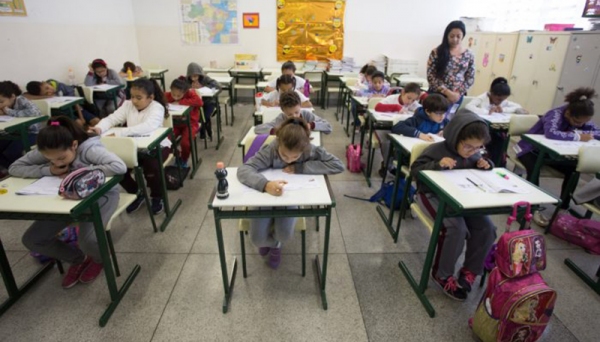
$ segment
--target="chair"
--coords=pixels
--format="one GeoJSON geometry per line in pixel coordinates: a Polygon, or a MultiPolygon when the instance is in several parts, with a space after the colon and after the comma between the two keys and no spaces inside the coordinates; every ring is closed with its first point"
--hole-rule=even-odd
{"type": "Polygon", "coordinates": [[[235,78],[235,84],[233,84],[234,94],[234,103],[237,103],[237,94],[238,90],[251,90],[253,94],[252,97],[252,101],[254,101],[255,96],[258,91],[256,78],[252,77],[237,75],[232,74],[231,76],[235,78]],[[238,82],[240,78],[245,79],[243,78],[248,79],[252,78],[254,83],[250,84],[246,84],[238,83],[238,82]]]}
{"type": "MultiPolygon", "coordinates": [[[[600,172],[600,158],[597,157],[600,155],[600,146],[583,146],[579,148],[578,158],[578,162],[576,170],[579,174],[583,173],[590,174],[595,174],[600,172]]],[[[590,219],[593,214],[600,215],[600,207],[596,206],[592,202],[581,204],[586,209],[585,218],[590,219]]],[[[573,189],[573,191],[577,183],[575,183],[573,189]]]]}
{"type": "Polygon", "coordinates": [[[476,97],[472,96],[463,96],[463,100],[461,105],[460,108],[464,108],[476,97]]]}
{"type": "Polygon", "coordinates": [[[45,100],[32,100],[30,101],[36,105],[36,106],[40,111],[42,115],[52,116],[51,115],[51,109],[49,103],[45,100]]]}
{"type": "MultiPolygon", "coordinates": [[[[410,159],[409,166],[401,165],[400,170],[405,176],[404,199],[401,200],[406,204],[410,201],[409,194],[413,179],[410,173],[410,167],[412,164],[423,152],[431,143],[424,142],[414,145],[412,150],[410,159]]],[[[433,229],[433,219],[426,213],[415,202],[410,205],[411,212],[413,212],[429,230],[431,232],[433,229]]],[[[406,208],[402,204],[400,207],[400,213],[398,221],[395,239],[396,243],[399,232],[400,222],[404,216],[406,208]]]]}
{"type": "MultiPolygon", "coordinates": [[[[242,256],[242,261],[243,275],[245,279],[247,276],[246,262],[245,243],[245,235],[248,233],[250,225],[250,219],[240,219],[238,226],[239,230],[242,256]]],[[[306,240],[305,236],[306,228],[306,220],[303,216],[296,221],[295,229],[301,231],[302,241],[302,275],[304,278],[306,267],[306,240]]],[[[248,152],[254,141],[256,137],[255,135],[254,137],[247,139],[244,144],[244,151],[248,152]]],[[[275,138],[275,136],[270,136],[263,142],[263,146],[271,143],[275,138]]],[[[318,216],[317,219],[317,232],[318,230],[318,216]]],[[[273,226],[270,227],[273,229],[273,226]]]]}
{"type": "Polygon", "coordinates": [[[306,81],[308,81],[312,89],[312,92],[316,94],[317,98],[317,105],[321,103],[322,79],[323,75],[322,72],[316,72],[312,71],[310,72],[305,72],[304,77],[306,81]]]}
{"type": "MultiPolygon", "coordinates": [[[[373,97],[368,100],[368,104],[367,108],[370,110],[374,110],[375,106],[384,99],[380,97],[373,97]]],[[[371,139],[372,140],[368,142],[371,149],[374,150],[378,148],[379,148],[379,140],[373,135],[371,139]]],[[[359,115],[358,118],[360,122],[360,130],[362,131],[365,127],[366,121],[366,117],[362,115],[359,115]]],[[[355,134],[356,130],[353,130],[353,134],[352,141],[354,141],[355,134]]]]}

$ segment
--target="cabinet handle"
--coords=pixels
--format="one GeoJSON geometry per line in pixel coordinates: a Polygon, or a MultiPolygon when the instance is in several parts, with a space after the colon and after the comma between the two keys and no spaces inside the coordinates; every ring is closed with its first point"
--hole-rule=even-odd
{"type": "Polygon", "coordinates": [[[564,87],[560,86],[559,87],[558,85],[557,90],[564,91],[564,87]]]}

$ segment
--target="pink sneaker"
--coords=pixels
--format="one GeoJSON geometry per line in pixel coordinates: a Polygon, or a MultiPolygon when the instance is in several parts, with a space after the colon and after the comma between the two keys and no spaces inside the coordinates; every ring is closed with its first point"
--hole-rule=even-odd
{"type": "Polygon", "coordinates": [[[269,260],[268,262],[271,268],[276,269],[279,267],[281,260],[281,248],[271,248],[269,252],[269,260]]]}
{"type": "Polygon", "coordinates": [[[97,277],[101,272],[103,268],[103,267],[102,263],[97,263],[92,260],[90,260],[88,267],[84,270],[78,280],[82,283],[90,283],[96,279],[97,277]]]}
{"type": "Polygon", "coordinates": [[[259,254],[262,256],[266,256],[268,253],[269,255],[270,247],[260,247],[258,250],[259,254]]]}
{"type": "Polygon", "coordinates": [[[68,270],[66,275],[64,277],[62,282],[62,286],[64,289],[68,289],[74,286],[78,283],[80,277],[87,267],[92,261],[90,257],[86,256],[84,260],[81,264],[71,265],[68,270]]]}

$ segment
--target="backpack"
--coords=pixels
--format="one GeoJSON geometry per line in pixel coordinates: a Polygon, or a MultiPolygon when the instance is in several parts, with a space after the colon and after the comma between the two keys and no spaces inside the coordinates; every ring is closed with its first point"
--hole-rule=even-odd
{"type": "Polygon", "coordinates": [[[183,167],[179,168],[176,166],[168,166],[164,168],[164,172],[165,176],[166,186],[168,190],[177,190],[183,186],[183,183],[189,173],[190,168],[185,168],[183,167]]]}
{"type": "MultiPolygon", "coordinates": [[[[386,207],[391,208],[392,198],[393,194],[394,182],[390,181],[391,182],[384,183],[382,187],[372,196],[368,199],[351,196],[345,194],[344,196],[349,198],[372,202],[377,203],[385,204],[386,207]]],[[[396,204],[393,210],[398,210],[400,207],[402,198],[404,197],[405,179],[400,179],[398,189],[396,196],[396,204]]],[[[414,197],[416,190],[412,185],[409,190],[409,194],[410,198],[414,197]]]]}
{"type": "Polygon", "coordinates": [[[353,173],[360,173],[363,167],[361,163],[361,146],[358,144],[352,144],[348,146],[346,153],[347,161],[347,167],[349,171],[353,173]]]}
{"type": "Polygon", "coordinates": [[[600,222],[588,219],[578,219],[567,214],[559,214],[550,229],[550,233],[568,242],[579,246],[583,248],[587,251],[593,254],[600,254],[600,222]]]}
{"type": "Polygon", "coordinates": [[[557,293],[548,286],[539,273],[535,273],[516,278],[506,278],[499,268],[494,268],[490,275],[486,290],[476,310],[474,317],[468,321],[475,335],[484,342],[533,342],[538,340],[542,335],[551,317],[555,304],[557,293]]]}

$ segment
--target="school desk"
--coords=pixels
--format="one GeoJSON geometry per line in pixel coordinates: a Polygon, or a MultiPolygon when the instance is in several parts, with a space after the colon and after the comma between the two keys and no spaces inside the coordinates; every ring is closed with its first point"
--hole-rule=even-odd
{"type": "MultiPolygon", "coordinates": [[[[503,142],[502,152],[505,154],[509,144],[508,130],[509,132],[510,117],[516,114],[497,113],[492,114],[484,115],[479,115],[488,125],[490,134],[504,134],[505,138],[503,142]]],[[[496,160],[492,160],[495,165],[500,165],[502,161],[502,155],[498,155],[496,160]]]]}
{"type": "MultiPolygon", "coordinates": [[[[254,121],[255,125],[259,125],[265,122],[269,122],[275,119],[279,114],[283,113],[282,109],[278,106],[269,107],[267,106],[261,105],[258,110],[254,112],[253,117],[254,115],[254,121]]],[[[314,113],[314,106],[309,108],[301,108],[304,110],[308,110],[314,113]]]]}
{"type": "MultiPolygon", "coordinates": [[[[350,105],[352,117],[352,123],[353,127],[352,134],[352,144],[354,144],[355,138],[356,128],[357,130],[356,124],[359,120],[358,115],[359,110],[363,110],[367,108],[369,99],[368,97],[353,95],[355,94],[350,94],[350,105]]],[[[350,124],[351,126],[350,112],[348,112],[348,115],[345,130],[348,136],[350,136],[350,124]]]]}
{"type": "MultiPolygon", "coordinates": [[[[256,126],[251,126],[245,135],[238,143],[238,147],[242,147],[242,160],[246,153],[245,148],[245,144],[247,140],[252,138],[256,136],[257,135],[254,130],[256,126]]],[[[311,131],[310,140],[311,138],[311,144],[317,146],[321,146],[321,132],[319,131],[311,131]]]]}
{"type": "Polygon", "coordinates": [[[40,116],[32,117],[15,117],[8,121],[4,122],[0,122],[0,140],[20,140],[23,144],[24,152],[29,152],[31,147],[29,139],[29,127],[34,124],[47,121],[49,117],[44,115],[40,116]]]}
{"type": "Polygon", "coordinates": [[[260,68],[250,69],[243,69],[233,68],[229,70],[230,76],[235,77],[235,85],[233,86],[234,90],[234,102],[238,103],[237,102],[237,91],[238,85],[243,86],[248,86],[245,88],[241,87],[241,89],[250,89],[252,86],[255,90],[257,84],[261,78],[262,74],[260,68]],[[240,79],[250,79],[254,81],[250,84],[240,84],[240,79]]]}
{"type": "MultiPolygon", "coordinates": [[[[183,200],[178,199],[173,207],[170,207],[167,189],[161,149],[161,142],[170,136],[172,141],[176,140],[172,137],[173,130],[169,127],[161,127],[150,134],[139,137],[132,137],[135,139],[137,146],[139,158],[155,158],[159,165],[159,170],[161,185],[161,190],[164,207],[165,218],[160,226],[160,230],[164,232],[172,219],[175,215],[183,200]]],[[[110,130],[117,131],[125,128],[120,127],[114,127],[110,130]]]]}
{"type": "Polygon", "coordinates": [[[125,86],[121,85],[115,85],[102,84],[88,87],[92,89],[92,98],[98,97],[102,99],[107,99],[113,101],[115,108],[118,108],[118,101],[117,99],[119,90],[125,86]]]}
{"type": "MultiPolygon", "coordinates": [[[[405,263],[401,259],[399,266],[402,272],[420,300],[430,317],[435,317],[435,311],[425,293],[428,286],[429,279],[440,232],[444,218],[453,217],[475,216],[505,214],[512,212],[514,203],[521,201],[527,201],[534,207],[545,204],[559,204],[560,200],[534,185],[522,179],[517,175],[503,168],[495,168],[492,172],[499,172],[506,174],[517,182],[529,192],[524,194],[508,193],[479,193],[475,195],[462,189],[444,175],[444,171],[420,171],[417,178],[432,191],[439,199],[439,204],[437,209],[429,244],[419,283],[418,284],[405,263]]],[[[557,209],[554,214],[558,213],[557,209]]]]}
{"type": "Polygon", "coordinates": [[[149,69],[148,72],[150,76],[151,80],[152,79],[160,80],[163,91],[165,91],[165,73],[169,71],[168,69],[162,68],[158,68],[156,69],[149,69]]]}
{"type": "MultiPolygon", "coordinates": [[[[217,139],[216,150],[218,150],[224,138],[221,135],[222,129],[222,125],[221,110],[219,100],[219,95],[223,89],[213,89],[204,87],[206,88],[200,88],[203,89],[210,89],[211,92],[202,92],[197,88],[197,94],[202,97],[203,103],[213,102],[215,106],[215,111],[217,122],[217,127],[216,131],[217,135],[217,139]]],[[[211,113],[205,113],[205,115],[210,116],[213,114],[211,113]]]]}
{"type": "MultiPolygon", "coordinates": [[[[222,90],[227,90],[229,97],[229,102],[231,113],[231,125],[232,127],[234,122],[235,116],[234,118],[233,95],[233,89],[232,85],[233,77],[229,76],[229,74],[220,72],[207,75],[210,77],[221,85],[222,90]]],[[[226,125],[228,125],[228,118],[226,113],[225,117],[226,125]]]]}
{"type": "MultiPolygon", "coordinates": [[[[46,220],[70,222],[93,222],[110,297],[110,303],[100,318],[99,325],[104,327],[117,307],[136,277],[140,270],[140,266],[136,264],[119,289],[115,276],[104,226],[102,223],[99,206],[97,202],[103,195],[119,183],[123,176],[107,177],[105,184],[84,200],[70,200],[64,199],[57,195],[53,196],[18,195],[15,192],[37,180],[12,177],[6,179],[0,183],[1,188],[8,190],[8,192],[0,196],[0,220],[46,220]]],[[[0,314],[2,314],[31,288],[37,280],[53,266],[53,262],[48,263],[31,278],[20,288],[18,288],[13,275],[4,250],[0,240],[0,269],[9,297],[0,307],[0,314]]]]}
{"type": "Polygon", "coordinates": [[[343,126],[344,117],[343,119],[344,111],[348,105],[349,101],[349,96],[355,93],[355,89],[359,89],[355,86],[348,86],[347,83],[351,80],[357,78],[343,76],[339,78],[340,84],[340,93],[341,103],[337,110],[335,114],[336,120],[340,121],[343,126]]]}
{"type": "MultiPolygon", "coordinates": [[[[326,109],[328,106],[328,84],[330,81],[334,82],[338,82],[338,96],[336,104],[336,107],[339,108],[342,101],[341,97],[343,89],[343,85],[339,78],[346,76],[355,75],[354,73],[344,72],[340,72],[324,71],[322,75],[322,87],[321,91],[322,91],[321,97],[323,100],[322,109],[326,109]]],[[[336,115],[337,118],[337,112],[336,115]]]]}
{"type": "Polygon", "coordinates": [[[237,259],[234,257],[231,279],[229,277],[224,246],[221,221],[225,219],[244,219],[290,217],[319,217],[324,216],[326,219],[322,268],[317,254],[315,261],[317,277],[323,310],[327,310],[328,306],[326,295],[326,287],[328,256],[332,210],[336,205],[334,196],[327,176],[321,175],[304,175],[308,177],[312,177],[319,186],[314,188],[285,191],[283,195],[278,197],[265,193],[249,190],[238,181],[237,174],[237,168],[227,168],[228,174],[227,178],[229,185],[229,196],[226,200],[216,198],[216,186],[210,197],[208,208],[214,212],[215,225],[224,292],[224,297],[222,309],[223,313],[227,313],[233,290],[237,268],[237,259]],[[277,210],[276,207],[288,207],[298,205],[298,209],[291,209],[277,210]],[[271,209],[258,209],[270,206],[271,209]]]}
{"type": "MultiPolygon", "coordinates": [[[[365,115],[367,123],[366,124],[368,128],[368,150],[367,165],[363,172],[367,183],[370,188],[371,182],[370,177],[371,177],[374,159],[374,149],[372,148],[373,136],[375,130],[391,130],[396,123],[403,121],[413,116],[412,114],[407,114],[385,113],[369,109],[365,115]]],[[[361,129],[360,146],[365,147],[364,143],[365,131],[361,129]]]]}
{"type": "Polygon", "coordinates": [[[428,79],[413,75],[408,75],[404,74],[406,75],[400,75],[394,78],[397,87],[402,87],[408,84],[409,83],[417,83],[420,87],[422,90],[427,91],[429,87],[429,85],[427,80],[428,79]]]}
{"type": "Polygon", "coordinates": [[[174,124],[180,124],[182,123],[186,125],[188,130],[189,136],[189,140],[192,158],[192,168],[190,174],[190,179],[192,179],[202,163],[202,159],[198,155],[198,150],[195,135],[194,137],[190,114],[191,114],[192,107],[179,105],[179,106],[184,108],[179,108],[175,109],[169,108],[169,114],[172,116],[174,124]]]}
{"type": "Polygon", "coordinates": [[[77,117],[75,110],[75,106],[83,103],[85,98],[79,97],[60,96],[62,97],[53,97],[44,100],[48,103],[51,110],[51,116],[66,115],[73,119],[77,117]]]}

